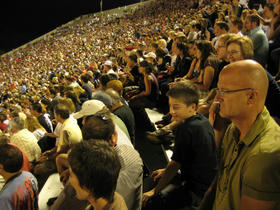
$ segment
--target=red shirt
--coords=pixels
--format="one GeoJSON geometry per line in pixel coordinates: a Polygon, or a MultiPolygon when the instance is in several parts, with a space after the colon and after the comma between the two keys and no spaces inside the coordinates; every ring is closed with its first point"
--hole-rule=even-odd
{"type": "Polygon", "coordinates": [[[16,145],[11,143],[8,143],[11,145],[16,147],[22,152],[23,158],[23,164],[21,170],[22,171],[29,171],[31,170],[31,166],[26,155],[23,150],[16,145]]]}

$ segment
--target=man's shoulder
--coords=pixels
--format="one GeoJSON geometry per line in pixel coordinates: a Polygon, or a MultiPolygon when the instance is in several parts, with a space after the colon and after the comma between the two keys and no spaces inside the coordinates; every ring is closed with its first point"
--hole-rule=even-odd
{"type": "Polygon", "coordinates": [[[264,155],[277,153],[280,154],[280,128],[275,121],[271,118],[270,119],[267,124],[265,129],[260,134],[258,138],[259,139],[257,143],[258,145],[258,150],[260,155],[264,155]]]}
{"type": "Polygon", "coordinates": [[[121,162],[121,165],[143,165],[142,160],[139,153],[132,147],[128,145],[123,144],[121,145],[117,145],[115,148],[115,149],[117,152],[121,162]]]}

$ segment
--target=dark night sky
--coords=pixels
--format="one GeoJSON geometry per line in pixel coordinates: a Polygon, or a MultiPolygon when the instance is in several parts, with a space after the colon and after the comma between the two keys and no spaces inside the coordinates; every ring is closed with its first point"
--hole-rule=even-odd
{"type": "MultiPolygon", "coordinates": [[[[5,52],[15,48],[44,34],[63,24],[64,24],[84,14],[92,13],[100,11],[99,0],[93,0],[89,1],[81,0],[72,0],[65,2],[61,0],[57,0],[55,1],[38,1],[38,4],[34,4],[33,1],[8,1],[9,3],[2,5],[0,11],[1,15],[0,38],[0,49],[5,52]]],[[[103,10],[139,2],[139,0],[103,0],[103,10]]]]}

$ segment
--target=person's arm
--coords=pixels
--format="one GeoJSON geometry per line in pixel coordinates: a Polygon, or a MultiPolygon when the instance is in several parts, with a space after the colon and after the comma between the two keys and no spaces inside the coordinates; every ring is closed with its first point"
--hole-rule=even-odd
{"type": "Polygon", "coordinates": [[[144,78],[145,90],[140,92],[140,93],[136,95],[131,98],[132,99],[138,98],[143,96],[147,96],[151,94],[151,85],[152,81],[151,83],[151,78],[148,77],[150,76],[145,76],[144,78]]]}
{"type": "Polygon", "coordinates": [[[202,81],[202,83],[197,85],[199,86],[198,87],[202,90],[208,90],[210,87],[212,83],[214,75],[214,71],[215,71],[213,67],[211,66],[207,66],[204,71],[205,71],[204,74],[202,81]]]}
{"type": "Polygon", "coordinates": [[[240,210],[273,210],[276,205],[276,202],[272,201],[268,201],[260,200],[255,199],[243,194],[242,193],[241,199],[241,203],[240,210]]]}
{"type": "Polygon", "coordinates": [[[154,189],[155,193],[159,193],[163,188],[167,186],[167,185],[177,173],[180,168],[181,168],[181,164],[173,160],[171,160],[168,164],[166,168],[164,173],[159,181],[159,182],[155,188],[154,189]]]}
{"type": "Polygon", "coordinates": [[[194,58],[191,64],[190,68],[188,72],[183,78],[185,79],[189,79],[193,73],[194,69],[195,69],[195,65],[197,61],[196,57],[195,60],[194,58]]]}
{"type": "Polygon", "coordinates": [[[160,170],[159,174],[156,174],[156,176],[160,177],[160,179],[156,187],[149,191],[143,194],[142,200],[144,206],[148,200],[157,193],[159,193],[163,188],[167,186],[170,181],[177,173],[181,166],[181,164],[175,161],[171,160],[166,167],[166,169],[162,170],[160,170]]]}

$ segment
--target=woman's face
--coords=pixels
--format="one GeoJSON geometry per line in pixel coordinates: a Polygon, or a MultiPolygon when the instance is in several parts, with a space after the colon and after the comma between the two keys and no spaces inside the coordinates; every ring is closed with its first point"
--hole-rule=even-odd
{"type": "Polygon", "coordinates": [[[236,43],[232,43],[228,45],[227,50],[227,58],[230,63],[236,62],[237,61],[244,60],[244,57],[242,53],[240,45],[236,43]]]}

